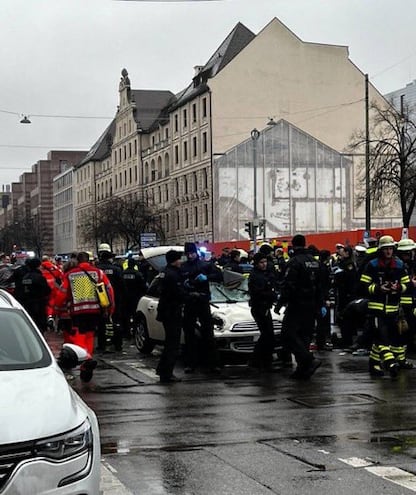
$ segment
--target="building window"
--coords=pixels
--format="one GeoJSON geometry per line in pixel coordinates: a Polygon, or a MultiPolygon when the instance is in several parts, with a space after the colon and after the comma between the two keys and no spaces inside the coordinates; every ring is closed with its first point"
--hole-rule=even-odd
{"type": "Polygon", "coordinates": [[[185,210],[185,227],[186,229],[189,228],[189,215],[187,207],[185,210]]]}
{"type": "Polygon", "coordinates": [[[197,120],[197,117],[196,104],[194,104],[196,103],[192,104],[192,121],[194,124],[197,120]]]}
{"type": "Polygon", "coordinates": [[[184,141],[183,145],[183,149],[184,157],[183,156],[184,161],[187,161],[188,159],[188,145],[187,141],[184,141]]]}
{"type": "Polygon", "coordinates": [[[174,117],[174,132],[177,133],[178,131],[178,114],[175,114],[174,117]]]}
{"type": "Polygon", "coordinates": [[[198,227],[198,207],[194,207],[194,227],[198,227]]]}
{"type": "Polygon", "coordinates": [[[169,232],[170,228],[170,219],[169,214],[166,214],[166,231],[169,232]]]}
{"type": "Polygon", "coordinates": [[[188,180],[187,176],[184,176],[184,194],[188,194],[188,180]]]}
{"type": "Polygon", "coordinates": [[[207,168],[204,168],[202,172],[203,174],[203,189],[208,189],[208,175],[207,168]]]}
{"type": "Polygon", "coordinates": [[[179,183],[178,179],[175,179],[175,196],[178,197],[179,195],[179,183]]]}
{"type": "Polygon", "coordinates": [[[123,148],[124,152],[124,160],[126,160],[127,156],[127,150],[125,144],[123,148]]]}
{"type": "Polygon", "coordinates": [[[119,148],[119,162],[123,161],[122,160],[122,150],[123,149],[119,148]]]}
{"type": "Polygon", "coordinates": [[[179,211],[177,211],[176,214],[176,229],[179,230],[180,228],[180,218],[179,211]]]}
{"type": "Polygon", "coordinates": [[[165,128],[165,139],[168,140],[169,136],[169,128],[165,128]]]}
{"type": "Polygon", "coordinates": [[[208,205],[206,204],[204,204],[204,225],[207,226],[209,222],[209,218],[208,205]]]}
{"type": "Polygon", "coordinates": [[[208,149],[207,134],[207,132],[203,132],[202,137],[202,151],[204,154],[207,153],[208,149]]]}
{"type": "Polygon", "coordinates": [[[197,138],[195,135],[192,140],[192,144],[193,150],[192,149],[193,155],[193,157],[197,157],[197,138]]]}
{"type": "Polygon", "coordinates": [[[137,155],[137,140],[134,140],[134,154],[137,155]]]}
{"type": "Polygon", "coordinates": [[[131,158],[132,154],[132,145],[130,141],[129,143],[129,158],[131,158]]]}
{"type": "Polygon", "coordinates": [[[183,127],[186,128],[187,128],[187,111],[185,108],[183,111],[183,127]]]}
{"type": "Polygon", "coordinates": [[[197,178],[197,174],[195,171],[193,174],[193,191],[196,192],[197,192],[198,188],[197,185],[198,187],[197,178]]]}
{"type": "Polygon", "coordinates": [[[208,99],[204,98],[202,100],[202,117],[205,118],[207,117],[207,100],[208,99]]]}
{"type": "Polygon", "coordinates": [[[177,145],[175,145],[174,153],[175,159],[175,164],[178,165],[179,163],[179,146],[177,145]]]}

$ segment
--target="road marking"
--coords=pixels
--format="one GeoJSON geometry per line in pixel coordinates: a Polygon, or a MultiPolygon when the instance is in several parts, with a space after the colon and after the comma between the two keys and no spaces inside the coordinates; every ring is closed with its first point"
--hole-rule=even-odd
{"type": "Polygon", "coordinates": [[[410,490],[416,492],[416,476],[413,474],[399,468],[394,467],[378,466],[373,466],[371,467],[366,467],[365,469],[373,474],[410,490]]]}
{"type": "Polygon", "coordinates": [[[117,477],[112,473],[117,473],[116,469],[115,469],[105,461],[102,461],[101,466],[101,470],[100,495],[133,495],[117,477]]]}
{"type": "Polygon", "coordinates": [[[344,459],[340,458],[338,460],[355,468],[362,467],[372,466],[374,463],[368,460],[359,458],[357,457],[350,457],[352,458],[348,458],[344,459]]]}
{"type": "Polygon", "coordinates": [[[374,475],[406,488],[412,491],[416,492],[416,475],[396,467],[382,466],[374,466],[374,463],[369,460],[363,459],[356,457],[350,457],[352,458],[343,459],[339,458],[338,460],[355,468],[363,468],[374,475]]]}

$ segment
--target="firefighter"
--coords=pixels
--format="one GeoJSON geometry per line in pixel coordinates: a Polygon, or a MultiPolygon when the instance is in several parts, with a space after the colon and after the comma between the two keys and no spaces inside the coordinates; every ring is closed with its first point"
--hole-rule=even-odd
{"type": "Polygon", "coordinates": [[[393,237],[384,234],[379,240],[377,256],[368,263],[360,279],[368,295],[368,311],[372,318],[373,340],[369,361],[369,371],[372,376],[384,376],[383,368],[389,372],[392,378],[397,377],[400,367],[405,368],[407,364],[404,347],[398,329],[398,321],[400,297],[408,290],[410,279],[403,262],[398,257],[394,256],[395,243],[393,237]]]}
{"type": "MultiPolygon", "coordinates": [[[[413,313],[416,291],[415,287],[416,285],[416,262],[414,256],[416,245],[412,239],[403,239],[398,242],[397,249],[397,255],[404,263],[410,279],[411,283],[407,291],[401,295],[400,304],[408,325],[408,329],[405,341],[409,348],[413,351],[415,350],[416,319],[413,313]]],[[[409,362],[409,368],[412,363],[409,362]]]]}

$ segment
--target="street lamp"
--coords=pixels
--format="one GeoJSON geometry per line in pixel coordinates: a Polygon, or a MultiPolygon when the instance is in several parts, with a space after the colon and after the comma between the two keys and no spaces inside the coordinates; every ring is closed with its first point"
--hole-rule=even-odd
{"type": "Polygon", "coordinates": [[[260,136],[260,132],[255,128],[251,132],[251,137],[253,144],[253,205],[253,249],[255,253],[256,251],[257,227],[257,216],[258,218],[257,211],[257,142],[260,136]]]}

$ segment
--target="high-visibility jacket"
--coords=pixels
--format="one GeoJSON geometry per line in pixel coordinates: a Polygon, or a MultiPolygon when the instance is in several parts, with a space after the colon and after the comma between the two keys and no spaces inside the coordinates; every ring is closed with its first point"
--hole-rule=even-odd
{"type": "Polygon", "coordinates": [[[410,279],[405,268],[404,264],[399,258],[394,257],[387,261],[380,257],[370,261],[367,265],[360,279],[361,284],[363,285],[369,300],[368,305],[369,312],[376,315],[394,316],[398,313],[401,294],[407,291],[410,283],[410,279]],[[390,292],[386,293],[382,291],[381,286],[386,283],[399,283],[399,289],[394,292],[390,292]]]}
{"type": "Polygon", "coordinates": [[[100,269],[86,262],[82,262],[72,269],[64,274],[63,281],[55,300],[56,306],[61,307],[69,302],[70,312],[73,315],[86,314],[101,314],[101,309],[98,300],[94,284],[90,278],[91,277],[98,283],[103,282],[110,300],[111,305],[107,312],[112,313],[114,310],[114,294],[113,289],[109,280],[105,273],[100,269]]]}

